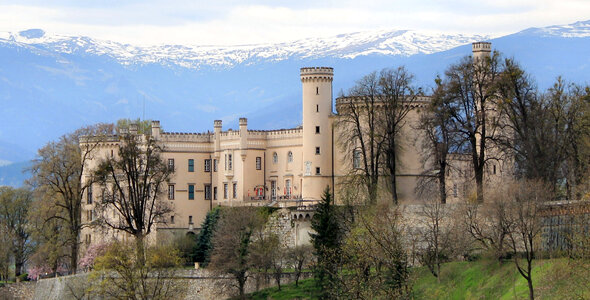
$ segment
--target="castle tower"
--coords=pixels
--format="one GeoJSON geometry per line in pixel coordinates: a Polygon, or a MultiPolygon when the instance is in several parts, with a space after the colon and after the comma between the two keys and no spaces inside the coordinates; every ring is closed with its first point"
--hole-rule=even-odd
{"type": "Polygon", "coordinates": [[[333,68],[325,67],[313,67],[311,68],[301,68],[300,73],[302,85],[303,113],[303,176],[302,197],[306,200],[319,200],[326,186],[331,186],[332,170],[332,139],[332,121],[330,117],[332,114],[332,92],[333,68]]]}
{"type": "Polygon", "coordinates": [[[485,57],[489,57],[491,52],[491,43],[489,42],[476,42],[472,43],[472,54],[474,61],[485,58],[485,57]]]}

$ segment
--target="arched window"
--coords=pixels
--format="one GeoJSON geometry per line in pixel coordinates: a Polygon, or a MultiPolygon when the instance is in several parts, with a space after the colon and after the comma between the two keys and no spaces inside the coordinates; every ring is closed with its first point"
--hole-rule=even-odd
{"type": "Polygon", "coordinates": [[[293,153],[290,151],[289,150],[287,157],[287,162],[289,163],[293,162],[293,153]]]}
{"type": "Polygon", "coordinates": [[[275,151],[273,154],[273,163],[276,163],[274,164],[278,163],[278,155],[275,151]]]}

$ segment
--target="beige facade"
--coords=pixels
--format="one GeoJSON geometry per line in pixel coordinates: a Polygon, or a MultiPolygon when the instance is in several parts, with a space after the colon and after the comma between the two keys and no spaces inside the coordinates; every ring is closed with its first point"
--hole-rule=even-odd
{"type": "MultiPolygon", "coordinates": [[[[343,179],[353,171],[352,150],[338,147],[338,131],[346,128],[334,128],[339,118],[338,112],[343,104],[354,98],[336,98],[336,111],[332,108],[333,101],[332,82],[334,74],[332,68],[320,67],[316,68],[301,68],[303,115],[302,126],[290,129],[270,130],[249,130],[246,118],[240,118],[238,130],[228,129],[224,131],[222,121],[214,121],[213,132],[201,133],[181,133],[165,132],[161,130],[159,121],[153,121],[151,136],[164,148],[163,157],[176,170],[161,201],[168,201],[174,208],[174,213],[158,228],[158,232],[170,232],[183,235],[188,231],[196,232],[210,209],[215,206],[271,205],[276,206],[307,206],[319,200],[325,188],[330,187],[335,193],[337,202],[343,179]]],[[[431,99],[421,96],[413,105],[403,129],[401,144],[402,151],[398,176],[398,192],[402,202],[411,202],[416,200],[415,188],[419,177],[424,175],[425,164],[418,147],[420,136],[416,128],[421,112],[431,99]]],[[[463,197],[465,172],[449,175],[449,202],[463,197]]],[[[82,231],[81,242],[94,242],[101,239],[122,238],[115,233],[105,233],[89,226],[82,231]]],[[[105,140],[91,164],[95,164],[100,158],[117,153],[119,137],[111,136],[105,140]]],[[[83,212],[93,211],[91,201],[84,201],[83,212]]],[[[474,46],[474,55],[479,56],[482,49],[490,45],[474,46]]],[[[462,157],[456,158],[460,165],[468,165],[462,157]]],[[[93,201],[100,201],[96,194],[93,201]]],[[[84,212],[82,219],[88,221],[84,212]]]]}

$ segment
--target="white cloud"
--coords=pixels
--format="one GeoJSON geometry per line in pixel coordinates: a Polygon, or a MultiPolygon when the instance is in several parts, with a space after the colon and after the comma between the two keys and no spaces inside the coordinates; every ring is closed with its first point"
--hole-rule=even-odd
{"type": "Polygon", "coordinates": [[[51,33],[83,35],[136,44],[175,44],[222,45],[288,41],[308,37],[325,36],[348,32],[375,29],[412,29],[499,35],[518,31],[526,28],[569,23],[587,19],[590,14],[590,1],[580,0],[502,0],[479,2],[468,0],[438,1],[434,0],[404,1],[369,0],[360,2],[355,0],[317,2],[309,0],[302,0],[295,4],[261,1],[250,1],[248,5],[238,0],[209,3],[202,1],[176,0],[170,1],[159,0],[143,1],[108,1],[104,6],[92,5],[84,2],[63,0],[55,4],[45,4],[40,1],[26,1],[22,4],[0,4],[0,31],[16,31],[31,28],[41,28],[51,33]]]}

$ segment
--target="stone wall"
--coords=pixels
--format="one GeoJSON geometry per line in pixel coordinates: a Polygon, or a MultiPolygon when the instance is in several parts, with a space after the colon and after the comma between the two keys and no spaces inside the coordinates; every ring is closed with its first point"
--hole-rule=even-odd
{"type": "MultiPolygon", "coordinates": [[[[230,278],[226,276],[220,276],[202,268],[198,270],[178,270],[173,277],[167,279],[176,281],[181,289],[186,289],[186,293],[183,299],[188,300],[225,299],[237,295],[237,290],[234,286],[234,281],[230,278]]],[[[88,274],[78,274],[64,277],[42,279],[37,282],[34,291],[34,300],[99,299],[96,297],[90,297],[84,296],[84,292],[92,285],[88,280],[88,274]]],[[[246,284],[246,292],[250,293],[263,288],[274,286],[275,284],[274,280],[267,281],[263,280],[256,281],[254,277],[250,277],[246,284]]],[[[295,277],[293,273],[285,273],[282,277],[281,284],[293,282],[295,277]]],[[[312,273],[303,273],[301,279],[310,277],[312,273]]]]}

